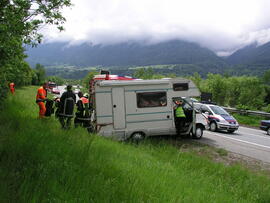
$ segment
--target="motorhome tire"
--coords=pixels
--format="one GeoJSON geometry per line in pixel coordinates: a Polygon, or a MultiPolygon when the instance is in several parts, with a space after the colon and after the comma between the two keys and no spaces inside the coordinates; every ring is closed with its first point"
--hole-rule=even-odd
{"type": "Polygon", "coordinates": [[[201,138],[203,134],[203,128],[201,126],[197,126],[195,132],[195,134],[192,134],[192,137],[195,139],[201,139],[201,138]]]}
{"type": "Polygon", "coordinates": [[[140,132],[136,132],[132,134],[131,137],[131,141],[138,143],[138,142],[142,141],[145,137],[144,133],[140,132]]]}
{"type": "Polygon", "coordinates": [[[215,122],[211,122],[210,125],[210,131],[211,131],[215,132],[217,129],[217,124],[215,122]]]}

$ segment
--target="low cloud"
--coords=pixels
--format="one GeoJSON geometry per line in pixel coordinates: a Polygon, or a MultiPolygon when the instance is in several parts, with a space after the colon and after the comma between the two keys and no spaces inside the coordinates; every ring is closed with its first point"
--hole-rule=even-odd
{"type": "Polygon", "coordinates": [[[269,13],[270,3],[268,0],[207,0],[202,1],[194,0],[146,0],[74,0],[72,8],[65,9],[64,14],[67,19],[64,32],[58,33],[54,28],[48,27],[43,30],[45,37],[45,42],[62,41],[67,41],[71,44],[86,42],[94,44],[112,44],[130,41],[139,41],[145,43],[155,43],[175,39],[185,40],[198,43],[202,46],[210,49],[221,55],[231,54],[230,53],[251,43],[256,42],[263,44],[270,41],[270,11],[269,13]]]}

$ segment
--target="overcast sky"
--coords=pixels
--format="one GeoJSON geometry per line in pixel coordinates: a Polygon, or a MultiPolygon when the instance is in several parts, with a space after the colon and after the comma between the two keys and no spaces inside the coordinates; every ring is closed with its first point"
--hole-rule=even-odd
{"type": "Polygon", "coordinates": [[[139,40],[145,43],[155,43],[172,39],[181,39],[199,43],[200,45],[211,49],[220,55],[225,55],[253,42],[257,42],[260,44],[270,41],[270,0],[73,0],[74,7],[63,10],[67,20],[64,32],[60,33],[50,27],[45,30],[46,35],[45,42],[56,41],[68,41],[72,43],[90,42],[96,44],[109,44],[130,41],[139,40]]]}

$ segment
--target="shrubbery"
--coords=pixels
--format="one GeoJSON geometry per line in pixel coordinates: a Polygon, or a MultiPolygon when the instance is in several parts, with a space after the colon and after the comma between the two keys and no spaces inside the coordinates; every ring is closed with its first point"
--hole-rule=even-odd
{"type": "Polygon", "coordinates": [[[205,80],[201,79],[197,74],[190,78],[194,81],[202,92],[207,92],[212,93],[213,99],[217,104],[222,105],[233,107],[237,107],[241,109],[260,110],[267,105],[266,99],[269,93],[266,88],[266,84],[258,77],[246,76],[234,77],[236,76],[227,77],[217,74],[212,74],[210,73],[205,80]]]}
{"type": "Polygon", "coordinates": [[[55,0],[37,1],[27,0],[11,1],[5,0],[0,3],[0,55],[0,103],[6,96],[8,83],[14,82],[16,86],[24,85],[28,85],[32,83],[34,78],[36,78],[36,74],[24,60],[26,56],[24,53],[24,45],[30,45],[34,46],[41,42],[42,36],[38,31],[39,31],[40,26],[47,24],[56,25],[59,30],[63,30],[63,24],[65,20],[60,11],[63,7],[71,5],[70,0],[55,0]]]}
{"type": "MultiPolygon", "coordinates": [[[[232,76],[216,74],[209,73],[204,80],[198,73],[194,73],[194,75],[188,78],[194,81],[194,82],[201,92],[205,92],[212,93],[213,99],[218,105],[234,107],[241,109],[257,110],[261,110],[265,109],[268,111],[266,107],[270,101],[270,71],[267,71],[262,78],[257,77],[253,76],[232,76]]],[[[170,76],[170,75],[155,75],[153,69],[149,68],[148,69],[142,68],[137,70],[136,69],[134,76],[138,78],[145,79],[155,79],[165,77],[175,77],[174,75],[170,76]]],[[[270,107],[267,108],[270,109],[270,107]]]]}

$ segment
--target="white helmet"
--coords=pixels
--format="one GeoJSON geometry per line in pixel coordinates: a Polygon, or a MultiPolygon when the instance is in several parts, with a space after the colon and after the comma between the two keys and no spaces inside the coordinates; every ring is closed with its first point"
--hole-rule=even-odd
{"type": "Polygon", "coordinates": [[[86,92],[83,96],[83,97],[88,98],[89,96],[88,92],[87,94],[86,92]]]}

